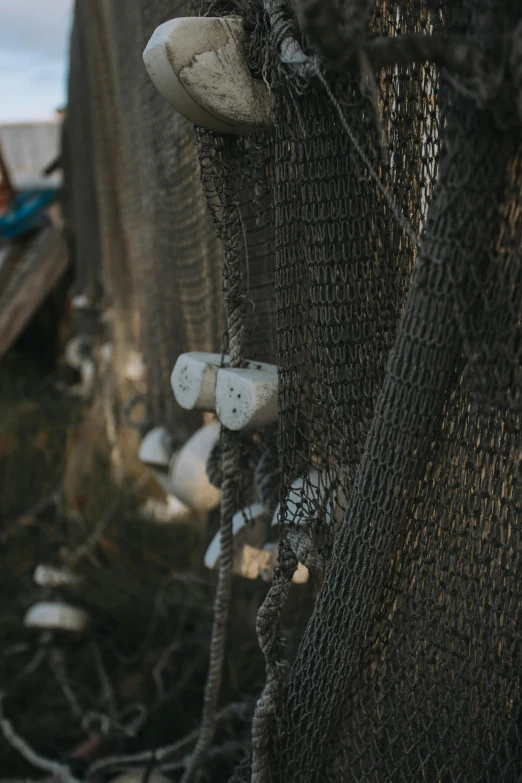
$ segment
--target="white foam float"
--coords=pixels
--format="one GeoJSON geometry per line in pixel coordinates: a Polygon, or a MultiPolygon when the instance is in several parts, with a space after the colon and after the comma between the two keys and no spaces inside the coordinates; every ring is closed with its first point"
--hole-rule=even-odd
{"type": "MultiPolygon", "coordinates": [[[[299,477],[291,484],[286,503],[285,524],[292,525],[310,522],[310,515],[314,515],[318,509],[324,510],[329,523],[336,525],[341,523],[344,511],[343,506],[347,502],[341,489],[334,493],[325,485],[324,476],[322,481],[318,470],[312,469],[309,473],[307,478],[299,477]]],[[[272,520],[272,526],[278,525],[278,519],[280,511],[280,504],[278,504],[272,520]]]]}
{"type": "Polygon", "coordinates": [[[228,134],[240,134],[264,130],[273,126],[275,121],[273,97],[264,81],[253,77],[248,66],[245,48],[245,34],[242,21],[239,17],[185,17],[168,21],[158,27],[152,36],[143,54],[144,62],[154,86],[178,112],[191,122],[210,130],[228,134]]]}
{"type": "Polygon", "coordinates": [[[132,350],[129,353],[124,370],[125,377],[131,382],[138,383],[144,379],[146,370],[145,363],[142,353],[132,350]]]}
{"type": "Polygon", "coordinates": [[[114,354],[114,348],[112,342],[106,342],[101,346],[100,350],[100,354],[101,362],[106,366],[111,364],[113,360],[114,354]]]}
{"type": "Polygon", "coordinates": [[[153,521],[159,524],[168,524],[178,521],[186,515],[188,510],[186,506],[174,496],[166,491],[166,500],[162,501],[150,498],[140,507],[139,512],[142,517],[153,521]]]}
{"type": "Polygon", "coordinates": [[[41,564],[36,567],[33,577],[33,581],[38,585],[45,588],[74,588],[79,586],[81,581],[78,577],[63,569],[59,569],[41,564]]]}
{"type": "Polygon", "coordinates": [[[80,609],[61,602],[40,602],[29,609],[24,618],[24,623],[25,627],[45,631],[60,631],[78,634],[84,633],[88,628],[90,619],[86,612],[80,609]]]}
{"type": "MultiPolygon", "coordinates": [[[[234,541],[233,568],[235,573],[249,579],[257,579],[261,571],[267,568],[269,564],[270,556],[263,548],[268,532],[264,509],[261,504],[256,503],[236,513],[232,520],[232,526],[234,541]]],[[[221,535],[218,531],[207,550],[204,560],[205,566],[210,569],[217,568],[221,552],[221,535]]]]}
{"type": "Polygon", "coordinates": [[[206,512],[218,507],[220,500],[221,491],[212,485],[207,476],[206,467],[209,456],[220,435],[220,425],[218,421],[213,421],[198,430],[185,444],[172,460],[169,471],[170,485],[172,489],[172,493],[190,508],[200,512],[206,512]]]}
{"type": "Polygon", "coordinates": [[[150,469],[159,485],[167,496],[167,503],[168,507],[161,516],[169,515],[179,516],[187,511],[187,506],[176,497],[169,474],[169,469],[172,461],[176,456],[173,451],[171,437],[166,428],[161,426],[152,428],[142,440],[139,452],[139,460],[150,469]]]}
{"type": "Polygon", "coordinates": [[[84,293],[76,295],[72,298],[71,303],[72,309],[77,311],[92,310],[93,306],[92,302],[88,295],[84,293]]]}
{"type": "Polygon", "coordinates": [[[65,350],[65,362],[72,368],[80,372],[81,382],[75,386],[69,388],[68,393],[72,395],[87,399],[93,395],[96,379],[96,365],[93,359],[92,350],[92,341],[88,336],[80,334],[71,339],[67,344],[65,350]]]}
{"type": "Polygon", "coordinates": [[[223,425],[233,431],[262,427],[277,421],[278,378],[276,366],[271,364],[249,361],[245,367],[239,368],[222,367],[218,370],[216,389],[216,412],[223,425]]]}
{"type": "MultiPolygon", "coordinates": [[[[260,575],[263,580],[270,583],[273,579],[275,569],[278,563],[279,552],[277,543],[270,543],[265,545],[264,550],[267,556],[266,565],[260,572],[260,575]]],[[[309,578],[309,571],[303,564],[298,563],[297,568],[293,576],[292,581],[295,584],[304,584],[308,582],[309,578]]]]}
{"type": "Polygon", "coordinates": [[[81,371],[84,362],[92,358],[92,341],[85,335],[77,335],[68,342],[65,349],[65,362],[71,367],[76,370],[81,371]]]}
{"type": "Polygon", "coordinates": [[[172,446],[170,436],[165,427],[158,426],[153,428],[146,434],[141,443],[139,451],[139,460],[144,464],[150,467],[159,467],[164,469],[168,469],[172,455],[172,446]]]}
{"type": "Polygon", "coordinates": [[[176,400],[181,407],[187,410],[215,411],[216,382],[219,368],[223,362],[229,360],[228,356],[223,357],[221,354],[200,352],[190,352],[179,356],[171,376],[171,384],[176,400]]]}
{"type": "Polygon", "coordinates": [[[94,393],[96,381],[96,364],[91,358],[83,360],[80,370],[81,378],[81,396],[85,399],[90,399],[94,393]]]}
{"type": "Polygon", "coordinates": [[[168,469],[166,471],[161,469],[150,466],[149,467],[154,476],[156,481],[161,488],[164,492],[167,498],[174,498],[174,500],[179,502],[183,507],[186,511],[186,506],[179,501],[179,499],[175,498],[172,483],[170,479],[168,469]]]}

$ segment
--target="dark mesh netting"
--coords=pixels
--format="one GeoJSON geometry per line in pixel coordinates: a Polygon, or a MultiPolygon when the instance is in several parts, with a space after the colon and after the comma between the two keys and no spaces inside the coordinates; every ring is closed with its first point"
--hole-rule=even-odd
{"type": "MultiPolygon", "coordinates": [[[[222,432],[222,546],[231,541],[231,515],[254,490],[272,513],[279,500],[279,566],[258,619],[258,638],[266,660],[267,682],[252,723],[252,749],[233,780],[259,783],[339,781],[517,781],[522,773],[520,691],[521,647],[520,511],[521,375],[521,110],[522,3],[505,0],[348,0],[338,3],[321,0],[215,0],[204,4],[203,14],[243,16],[252,73],[268,83],[276,102],[277,125],[270,131],[231,138],[192,128],[155,93],[138,61],[145,42],[158,24],[175,16],[200,12],[188,3],[142,0],[122,9],[106,0],[103,6],[112,94],[99,104],[118,143],[105,176],[106,198],[116,203],[122,241],[111,259],[111,297],[132,310],[147,360],[149,394],[156,421],[178,416],[167,379],[180,351],[223,346],[237,368],[244,358],[276,362],[279,378],[277,434],[270,429],[248,438],[222,432]],[[298,561],[308,567],[318,596],[295,657],[285,653],[282,611],[298,561]]],[[[219,654],[211,662],[202,733],[183,783],[197,779],[197,761],[211,747],[219,654]]],[[[229,561],[220,574],[213,646],[225,628],[229,561]]]]}
{"type": "Polygon", "coordinates": [[[520,369],[520,155],[517,133],[495,108],[483,110],[488,64],[509,56],[508,32],[520,19],[520,8],[479,3],[435,4],[379,2],[361,21],[374,35],[395,37],[405,33],[472,38],[481,52],[484,82],[480,87],[426,64],[397,62],[364,79],[364,45],[353,78],[324,72],[317,63],[308,83],[287,64],[275,63],[284,35],[292,29],[291,10],[282,3],[266,3],[264,16],[247,4],[244,14],[251,33],[253,67],[261,61],[279,101],[278,126],[265,142],[272,164],[265,169],[275,241],[275,265],[279,427],[281,569],[258,621],[260,640],[267,659],[268,684],[253,723],[254,762],[237,771],[237,779],[268,780],[518,780],[520,773],[519,509],[520,369]],[[328,562],[314,612],[287,677],[281,667],[279,606],[298,559],[319,571],[328,562]],[[345,515],[336,537],[336,519],[345,515]]]}
{"type": "Polygon", "coordinates": [[[83,113],[69,111],[68,128],[77,180],[72,203],[84,212],[76,217],[77,263],[82,278],[93,265],[91,246],[97,241],[99,222],[105,302],[112,307],[116,373],[123,403],[130,392],[125,370],[130,350],[141,349],[147,370],[147,392],[152,422],[167,425],[178,442],[183,442],[198,420],[177,408],[170,386],[170,375],[179,353],[192,350],[220,350],[223,325],[221,295],[221,254],[201,190],[193,127],[168,107],[151,83],[142,61],[143,48],[156,26],[168,18],[193,12],[192,3],[129,3],[123,8],[111,0],[98,0],[92,4],[77,3],[71,57],[70,95],[72,107],[81,104],[83,113]],[[94,142],[93,153],[81,143],[81,135],[91,114],[94,142]],[[92,216],[88,203],[90,178],[96,176],[98,211],[92,216]],[[83,76],[94,72],[91,85],[83,76]]]}

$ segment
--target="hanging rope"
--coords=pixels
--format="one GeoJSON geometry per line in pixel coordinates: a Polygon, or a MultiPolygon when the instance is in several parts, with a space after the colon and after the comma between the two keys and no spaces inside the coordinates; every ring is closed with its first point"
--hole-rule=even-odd
{"type": "Polygon", "coordinates": [[[298,562],[286,536],[279,543],[279,566],[276,570],[270,590],[258,614],[256,627],[260,646],[265,658],[266,666],[266,683],[255,710],[252,726],[252,746],[253,750],[251,783],[267,783],[270,779],[270,758],[269,749],[275,738],[274,723],[276,715],[276,707],[282,682],[281,641],[281,616],[298,562]]]}
{"type": "MultiPolygon", "coordinates": [[[[216,729],[218,701],[221,685],[226,639],[226,630],[229,614],[233,572],[233,539],[232,518],[240,506],[241,468],[241,447],[240,434],[222,427],[220,448],[221,456],[221,470],[217,471],[213,460],[213,479],[221,482],[220,535],[221,543],[219,573],[214,605],[214,618],[210,646],[210,659],[203,705],[203,711],[199,735],[194,751],[189,761],[181,783],[192,783],[198,779],[200,770],[210,748],[216,729]]],[[[243,327],[241,308],[241,268],[243,243],[241,225],[235,201],[229,194],[235,188],[236,175],[234,154],[231,155],[231,166],[227,160],[230,140],[223,140],[223,145],[219,150],[219,162],[215,169],[216,176],[221,180],[223,221],[220,227],[225,251],[225,260],[223,272],[223,288],[228,337],[229,367],[240,367],[243,363],[242,351],[243,327]]]]}

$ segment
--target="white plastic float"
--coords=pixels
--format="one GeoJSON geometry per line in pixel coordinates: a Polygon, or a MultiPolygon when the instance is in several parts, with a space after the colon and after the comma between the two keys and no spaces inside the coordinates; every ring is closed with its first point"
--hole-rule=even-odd
{"type": "Polygon", "coordinates": [[[166,428],[159,426],[150,430],[142,440],[139,452],[139,460],[150,469],[159,485],[167,496],[167,503],[150,504],[142,510],[145,515],[151,515],[159,521],[166,522],[171,521],[186,512],[186,507],[176,495],[168,473],[172,460],[176,458],[173,452],[171,438],[166,428]]]}
{"type": "Polygon", "coordinates": [[[68,365],[74,369],[81,371],[84,362],[92,358],[92,341],[84,335],[77,335],[68,342],[65,349],[65,360],[68,365]]]}
{"type": "MultiPolygon", "coordinates": [[[[286,508],[285,525],[293,525],[306,524],[310,521],[309,517],[314,515],[320,509],[326,513],[327,522],[336,526],[341,523],[344,511],[343,506],[347,503],[343,492],[340,488],[336,493],[332,493],[328,487],[326,475],[321,477],[317,469],[311,469],[307,478],[299,477],[293,482],[288,493],[286,508]]],[[[261,577],[271,582],[278,556],[278,544],[266,544],[265,549],[270,552],[270,560],[269,567],[262,572],[261,577]]],[[[309,575],[308,569],[300,563],[292,580],[296,583],[304,583],[308,581],[309,575]]],[[[278,504],[272,520],[272,527],[278,526],[279,522],[280,504],[278,504]]]]}
{"type": "MultiPolygon", "coordinates": [[[[232,523],[234,542],[233,567],[234,573],[249,579],[257,579],[262,571],[268,568],[270,556],[263,548],[268,532],[268,526],[264,517],[264,508],[259,504],[254,504],[234,514],[232,523]]],[[[212,569],[217,568],[221,552],[221,535],[218,531],[207,550],[204,561],[207,568],[212,569]]]]}
{"type": "MultiPolygon", "coordinates": [[[[278,543],[270,543],[265,545],[264,550],[266,557],[266,565],[261,569],[260,574],[261,578],[267,582],[271,582],[273,579],[275,569],[278,563],[278,543]]],[[[304,584],[308,582],[309,578],[309,571],[303,564],[299,563],[291,581],[295,584],[304,584]]]]}
{"type": "Polygon", "coordinates": [[[188,510],[186,506],[167,490],[170,488],[170,480],[166,477],[156,476],[157,480],[163,488],[167,496],[165,501],[158,500],[154,498],[150,498],[139,508],[138,512],[141,517],[155,522],[159,524],[169,524],[177,521],[186,515],[188,510]]]}
{"type": "Polygon", "coordinates": [[[265,426],[277,421],[277,398],[278,382],[277,369],[275,365],[250,360],[245,362],[245,366],[240,368],[226,367],[227,357],[211,353],[187,353],[180,356],[177,361],[171,377],[171,384],[176,400],[184,409],[216,412],[223,425],[229,429],[236,431],[265,426]]]}
{"type": "Polygon", "coordinates": [[[106,342],[101,346],[100,351],[100,355],[101,361],[104,366],[108,366],[112,363],[114,355],[114,350],[112,342],[106,342]]]}
{"type": "Polygon", "coordinates": [[[170,483],[173,494],[189,507],[200,512],[210,511],[219,506],[221,491],[212,485],[207,476],[206,467],[209,456],[220,435],[220,425],[218,421],[213,421],[198,430],[185,444],[172,460],[169,471],[170,483]]]}
{"type": "Polygon", "coordinates": [[[274,103],[272,95],[264,81],[253,77],[248,65],[245,49],[245,35],[242,20],[238,17],[185,17],[168,21],[158,27],[152,36],[144,52],[143,58],[150,77],[156,88],[171,105],[190,122],[213,131],[229,134],[241,134],[264,130],[274,125],[274,103]]]}
{"type": "Polygon", "coordinates": [[[139,451],[139,460],[144,464],[150,467],[159,467],[164,469],[168,469],[172,455],[172,447],[170,437],[168,431],[163,427],[155,427],[146,434],[141,443],[139,451]]]}
{"type": "Polygon", "coordinates": [[[277,421],[277,412],[278,377],[276,365],[250,361],[245,368],[232,368],[226,367],[220,368],[217,375],[216,394],[216,414],[224,426],[231,430],[236,431],[266,426],[277,421]]]}
{"type": "Polygon", "coordinates": [[[125,376],[130,382],[138,383],[144,379],[146,370],[144,359],[141,353],[131,350],[126,361],[124,371],[125,376]]]}
{"type": "Polygon", "coordinates": [[[69,393],[87,399],[93,395],[96,378],[96,365],[92,356],[92,343],[90,339],[84,335],[77,335],[68,342],[65,349],[65,360],[68,365],[79,372],[81,377],[81,384],[70,388],[69,393]]]}
{"type": "MultiPolygon", "coordinates": [[[[321,509],[325,511],[327,516],[327,521],[336,525],[341,523],[343,515],[343,506],[345,502],[344,494],[340,489],[336,495],[332,494],[326,485],[326,476],[321,478],[317,469],[313,469],[309,472],[307,480],[299,476],[291,485],[286,503],[286,509],[285,524],[292,525],[308,522],[309,513],[314,514],[314,509],[321,509]]],[[[280,510],[279,503],[272,519],[272,525],[277,527],[280,510]]]]}
{"type": "Polygon", "coordinates": [[[77,311],[88,310],[92,310],[92,303],[88,296],[84,292],[83,294],[79,294],[73,297],[71,303],[72,309],[77,311]]]}
{"type": "Polygon", "coordinates": [[[59,631],[80,634],[85,632],[89,626],[90,620],[86,612],[80,609],[61,602],[41,602],[30,608],[26,614],[24,620],[25,627],[45,631],[59,631]]]}
{"type": "Polygon", "coordinates": [[[216,386],[218,371],[223,361],[228,361],[229,357],[214,353],[190,352],[179,356],[171,376],[171,383],[175,398],[180,406],[187,410],[215,411],[215,404],[216,386]]]}
{"type": "Polygon", "coordinates": [[[41,564],[36,567],[33,577],[33,581],[38,585],[45,588],[74,588],[79,586],[81,581],[78,577],[63,569],[59,569],[41,564]]]}

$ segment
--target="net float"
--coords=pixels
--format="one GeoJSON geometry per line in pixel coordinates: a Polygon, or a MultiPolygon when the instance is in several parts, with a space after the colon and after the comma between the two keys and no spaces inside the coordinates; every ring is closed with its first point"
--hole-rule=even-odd
{"type": "Polygon", "coordinates": [[[153,428],[146,434],[141,443],[139,451],[139,461],[151,468],[158,467],[167,470],[169,466],[172,455],[172,445],[170,435],[165,427],[159,426],[153,428]]]}
{"type": "Polygon", "coordinates": [[[251,361],[246,363],[246,367],[236,368],[224,367],[220,368],[217,375],[216,394],[216,413],[222,424],[229,429],[235,431],[264,427],[277,421],[278,409],[278,380],[277,367],[271,364],[251,361]]]}
{"type": "Polygon", "coordinates": [[[93,351],[91,339],[85,335],[77,335],[68,342],[65,349],[65,360],[68,365],[74,369],[81,371],[84,362],[91,360],[93,351]]]}
{"type": "Polygon", "coordinates": [[[221,354],[200,352],[189,352],[179,356],[171,376],[171,384],[176,400],[181,407],[187,410],[197,410],[214,412],[216,403],[215,399],[218,370],[224,361],[228,361],[229,357],[221,354]]]}
{"type": "MultiPolygon", "coordinates": [[[[290,487],[285,505],[284,524],[289,526],[300,524],[308,524],[315,521],[320,514],[324,514],[327,522],[337,525],[342,522],[346,500],[345,494],[341,487],[333,489],[325,483],[328,478],[326,474],[320,475],[318,469],[312,469],[306,477],[301,476],[294,480],[290,487]]],[[[278,526],[281,506],[279,503],[272,519],[272,526],[278,526]]]]}
{"type": "Polygon", "coordinates": [[[65,349],[65,361],[67,365],[80,373],[81,381],[76,387],[71,387],[70,393],[77,395],[85,399],[89,398],[93,395],[96,378],[96,365],[93,358],[93,349],[91,339],[85,335],[77,335],[68,342],[65,349]]]}
{"type": "Polygon", "coordinates": [[[243,134],[265,130],[275,125],[274,98],[263,80],[252,75],[246,56],[246,37],[242,20],[238,17],[184,17],[165,22],[156,29],[148,43],[143,55],[145,66],[156,89],[179,113],[192,123],[212,131],[228,134],[243,134]]]}
{"type": "Polygon", "coordinates": [[[73,310],[80,311],[90,310],[94,309],[93,304],[89,296],[85,293],[81,293],[73,297],[71,301],[71,305],[73,310]]]}
{"type": "MultiPolygon", "coordinates": [[[[232,526],[234,542],[233,567],[233,572],[247,579],[257,579],[262,571],[269,566],[269,554],[262,548],[267,538],[269,526],[262,504],[256,503],[236,512],[232,520],[232,526]]],[[[221,534],[219,530],[208,547],[204,560],[205,566],[210,569],[217,569],[221,553],[221,534]]]]}
{"type": "MultiPolygon", "coordinates": [[[[260,570],[260,576],[264,581],[269,582],[273,580],[275,568],[278,564],[279,550],[277,543],[269,543],[265,545],[264,550],[267,556],[266,566],[260,570]]],[[[297,568],[292,579],[292,584],[304,584],[308,582],[309,578],[309,569],[298,561],[297,568]]]]}
{"type": "Polygon", "coordinates": [[[80,586],[81,581],[78,577],[66,570],[40,564],[36,568],[33,575],[33,581],[38,585],[45,588],[75,588],[80,586]]]}
{"type": "Polygon", "coordinates": [[[175,456],[172,446],[172,442],[169,431],[164,427],[160,426],[153,428],[146,434],[141,443],[139,451],[139,460],[143,464],[153,473],[156,480],[165,493],[172,502],[172,506],[179,511],[183,506],[175,495],[169,476],[169,468],[172,461],[175,456]]]}
{"type": "Polygon", "coordinates": [[[86,612],[78,608],[65,603],[56,601],[57,602],[40,602],[31,607],[27,612],[24,618],[24,627],[44,631],[60,631],[75,634],[83,634],[88,628],[90,623],[90,619],[86,612]]]}
{"type": "Polygon", "coordinates": [[[173,494],[183,503],[196,511],[203,512],[211,511],[219,505],[221,493],[208,479],[206,468],[208,459],[212,450],[220,438],[220,424],[216,420],[199,429],[185,444],[176,455],[172,458],[169,470],[169,481],[173,494]]]}

